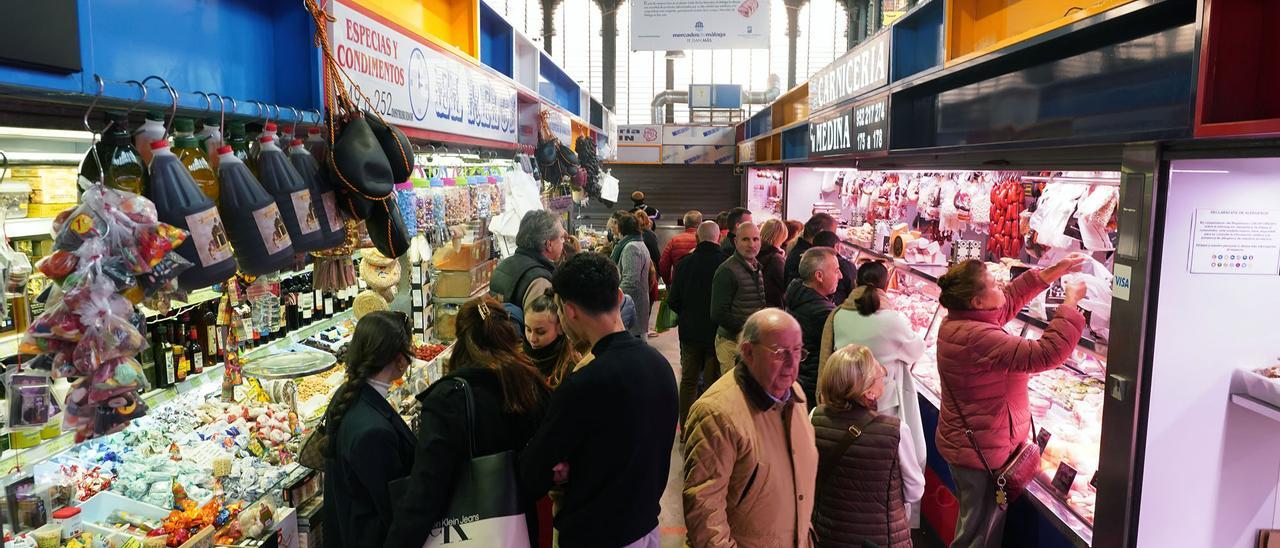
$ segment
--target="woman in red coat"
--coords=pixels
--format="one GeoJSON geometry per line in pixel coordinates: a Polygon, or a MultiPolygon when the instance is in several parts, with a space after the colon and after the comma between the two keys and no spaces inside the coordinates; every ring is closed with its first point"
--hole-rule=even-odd
{"type": "Polygon", "coordinates": [[[948,463],[958,491],[960,514],[952,547],[1000,547],[1005,513],[996,503],[994,482],[966,433],[966,422],[989,467],[1000,469],[1023,440],[1029,439],[1030,413],[1027,385],[1030,375],[1057,368],[1068,359],[1079,340],[1086,321],[1075,305],[1086,293],[1082,283],[1068,284],[1065,298],[1039,341],[1005,333],[1003,327],[1031,300],[1066,273],[1079,271],[1086,257],[1074,253],[1045,270],[1028,271],[1001,288],[980,261],[972,260],[956,264],[939,281],[942,291],[939,302],[949,311],[938,334],[938,368],[943,387],[941,415],[935,441],[940,453],[948,463]]]}

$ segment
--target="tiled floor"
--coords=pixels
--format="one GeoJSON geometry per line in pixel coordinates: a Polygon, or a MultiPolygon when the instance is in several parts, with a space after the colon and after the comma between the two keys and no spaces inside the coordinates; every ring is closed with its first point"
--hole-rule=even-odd
{"type": "MultiPolygon", "coordinates": [[[[678,441],[672,449],[671,466],[667,487],[662,499],[659,520],[662,548],[678,548],[684,546],[686,533],[681,495],[683,487],[683,459],[682,448],[678,441]]],[[[648,343],[660,352],[669,360],[678,383],[679,377],[679,345],[677,331],[671,330],[650,338],[648,343]]],[[[943,545],[929,532],[918,530],[913,532],[914,546],[918,548],[939,548],[943,545]]]]}

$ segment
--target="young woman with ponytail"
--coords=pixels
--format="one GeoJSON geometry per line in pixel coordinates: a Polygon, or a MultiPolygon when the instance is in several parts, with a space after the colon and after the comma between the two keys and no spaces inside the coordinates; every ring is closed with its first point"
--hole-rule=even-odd
{"type": "MultiPolygon", "coordinates": [[[[469,436],[474,435],[476,456],[522,450],[541,423],[550,395],[546,380],[522,350],[523,340],[501,303],[486,295],[466,302],[460,309],[456,319],[457,337],[452,353],[445,365],[445,376],[417,397],[421,402],[417,447],[412,469],[403,493],[394,501],[394,517],[384,546],[420,548],[447,510],[455,481],[469,460],[469,436]],[[468,431],[465,395],[456,379],[464,379],[469,386],[474,405],[474,431],[468,431]]],[[[538,524],[534,505],[536,499],[522,495],[520,501],[525,510],[532,544],[537,546],[538,524]]]]}
{"type": "MultiPolygon", "coordinates": [[[[914,381],[909,369],[923,354],[925,346],[922,336],[914,331],[910,323],[902,313],[890,308],[886,293],[889,281],[889,271],[883,263],[873,261],[862,264],[857,271],[856,286],[849,298],[830,315],[824,328],[820,353],[820,363],[825,364],[834,350],[853,344],[867,347],[875,358],[887,371],[884,380],[885,393],[878,401],[878,413],[900,418],[911,435],[902,442],[913,444],[920,466],[924,466],[925,440],[914,381]]],[[[919,524],[918,508],[913,508],[912,527],[919,524]]]]}
{"type": "Polygon", "coordinates": [[[357,324],[347,354],[347,376],[330,401],[325,417],[323,453],[325,457],[325,514],[324,541],[326,546],[381,546],[392,516],[388,483],[408,474],[414,457],[414,435],[386,399],[388,386],[403,375],[411,361],[412,351],[408,319],[403,313],[379,311],[366,314],[357,324]]]}

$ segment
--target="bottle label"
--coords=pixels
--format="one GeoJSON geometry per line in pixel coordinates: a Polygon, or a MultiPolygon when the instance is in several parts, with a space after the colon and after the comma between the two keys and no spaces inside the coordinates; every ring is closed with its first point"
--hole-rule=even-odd
{"type": "Polygon", "coordinates": [[[336,204],[336,197],[333,191],[322,193],[321,198],[330,231],[335,232],[341,231],[345,229],[336,204]]]}
{"type": "Polygon", "coordinates": [[[299,226],[302,234],[308,234],[319,230],[320,226],[314,209],[312,205],[311,195],[309,190],[305,189],[291,193],[291,199],[299,226]]]}
{"type": "Polygon", "coordinates": [[[327,315],[333,315],[333,306],[334,302],[331,296],[326,296],[324,303],[324,313],[327,315]]]}
{"type": "Polygon", "coordinates": [[[276,204],[273,202],[265,207],[253,212],[254,219],[263,241],[268,254],[275,254],[291,245],[291,240],[276,204]]]}
{"type": "Polygon", "coordinates": [[[202,353],[196,352],[192,359],[193,372],[199,373],[203,371],[203,358],[202,353]]]}
{"type": "Polygon", "coordinates": [[[314,306],[314,294],[309,291],[304,291],[299,296],[298,304],[302,314],[303,319],[311,319],[312,317],[314,306]]]}
{"type": "Polygon", "coordinates": [[[207,329],[207,346],[208,352],[211,356],[215,356],[219,354],[217,334],[217,326],[209,326],[207,329]]]}
{"type": "Polygon", "coordinates": [[[216,209],[212,207],[206,210],[189,215],[185,218],[192,241],[197,251],[201,266],[208,267],[231,258],[232,252],[226,231],[216,209]]]}

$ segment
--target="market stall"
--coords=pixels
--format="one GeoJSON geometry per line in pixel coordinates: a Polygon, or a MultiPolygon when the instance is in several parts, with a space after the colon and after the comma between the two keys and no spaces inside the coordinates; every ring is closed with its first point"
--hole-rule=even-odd
{"type": "Polygon", "coordinates": [[[373,298],[412,317],[417,358],[388,398],[412,425],[419,393],[441,376],[458,304],[485,293],[493,264],[511,253],[518,220],[528,210],[599,199],[599,161],[613,154],[612,115],[535,48],[513,62],[500,39],[526,40],[484,3],[440,6],[487,23],[469,34],[391,16],[381,3],[343,0],[246,11],[235,1],[207,5],[208,23],[195,24],[188,13],[146,3],[83,12],[97,29],[115,28],[123,12],[198,41],[233,43],[249,33],[287,35],[244,56],[238,48],[190,59],[162,46],[141,46],[135,37],[70,27],[92,51],[69,77],[53,77],[43,65],[0,65],[0,90],[22,114],[0,136],[0,157],[0,276],[7,280],[0,311],[0,356],[4,363],[0,472],[6,498],[0,510],[5,546],[248,545],[315,546],[323,528],[320,474],[297,463],[299,450],[345,377],[345,354],[361,299],[373,298]],[[364,123],[388,138],[378,150],[361,150],[361,160],[392,168],[386,181],[344,162],[342,133],[364,123]],[[446,76],[457,93],[414,96],[413,78],[446,76]],[[406,78],[382,78],[364,69],[373,61],[413,67],[406,78]],[[354,25],[406,47],[387,50],[344,31],[354,25]],[[540,144],[566,159],[538,163],[532,155],[540,144]],[[517,116],[522,104],[535,109],[532,121],[517,116]]]}

